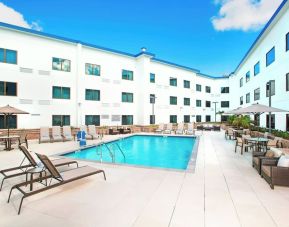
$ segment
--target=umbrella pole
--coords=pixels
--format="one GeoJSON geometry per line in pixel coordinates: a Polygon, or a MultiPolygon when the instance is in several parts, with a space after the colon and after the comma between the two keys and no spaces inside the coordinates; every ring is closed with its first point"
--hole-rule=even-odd
{"type": "Polygon", "coordinates": [[[6,126],[7,124],[8,134],[8,138],[10,133],[9,128],[9,113],[7,116],[6,122],[7,120],[6,126]]]}

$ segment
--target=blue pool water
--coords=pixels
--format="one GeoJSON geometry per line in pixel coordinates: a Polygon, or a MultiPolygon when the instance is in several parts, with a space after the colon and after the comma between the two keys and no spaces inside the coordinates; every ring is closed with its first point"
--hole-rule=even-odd
{"type": "Polygon", "coordinates": [[[187,166],[192,153],[196,138],[192,137],[177,137],[169,136],[165,137],[161,136],[150,136],[136,135],[130,137],[111,142],[105,145],[97,146],[66,154],[63,156],[79,159],[83,159],[107,162],[112,162],[112,154],[115,154],[115,163],[120,163],[143,166],[152,167],[169,168],[185,170],[187,166]],[[124,152],[124,157],[121,152],[120,149],[124,152]]]}

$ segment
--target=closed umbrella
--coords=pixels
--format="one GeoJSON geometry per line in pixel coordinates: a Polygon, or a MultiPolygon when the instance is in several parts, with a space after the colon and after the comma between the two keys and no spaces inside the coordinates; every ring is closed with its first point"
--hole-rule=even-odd
{"type": "Polygon", "coordinates": [[[0,107],[0,114],[4,115],[5,117],[6,115],[6,126],[8,130],[8,138],[9,136],[9,119],[11,115],[25,114],[29,114],[29,113],[18,109],[13,107],[9,105],[7,105],[3,107],[0,107]]]}

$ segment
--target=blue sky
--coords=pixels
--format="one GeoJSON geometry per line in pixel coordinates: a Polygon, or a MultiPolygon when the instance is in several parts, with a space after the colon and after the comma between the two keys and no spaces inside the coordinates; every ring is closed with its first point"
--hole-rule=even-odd
{"type": "MultiPolygon", "coordinates": [[[[131,0],[107,0],[103,1],[97,0],[84,0],[80,1],[62,0],[31,0],[27,1],[19,0],[2,0],[1,2],[21,15],[25,25],[49,33],[80,40],[94,44],[131,53],[138,53],[143,45],[158,58],[199,69],[201,72],[215,76],[219,76],[233,71],[251,45],[265,23],[273,13],[282,0],[274,0],[275,4],[271,6],[273,0],[261,0],[262,6],[255,7],[251,0],[180,0],[176,1],[162,0],[145,0],[141,1],[131,0]],[[240,7],[249,12],[240,15],[240,7]]],[[[14,13],[8,11],[9,16],[14,13]]]]}

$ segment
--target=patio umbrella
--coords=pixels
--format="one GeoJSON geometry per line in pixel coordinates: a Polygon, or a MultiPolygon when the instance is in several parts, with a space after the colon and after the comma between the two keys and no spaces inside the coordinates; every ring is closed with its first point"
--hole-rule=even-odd
{"type": "Polygon", "coordinates": [[[240,107],[237,108],[232,110],[224,113],[225,114],[230,115],[235,114],[239,114],[238,111],[238,110],[242,108],[240,107]]]}
{"type": "Polygon", "coordinates": [[[24,114],[29,114],[29,113],[18,109],[13,107],[9,105],[7,105],[3,107],[0,107],[0,114],[4,114],[2,115],[6,116],[6,124],[8,131],[8,138],[9,136],[9,119],[11,115],[24,114]]]}

